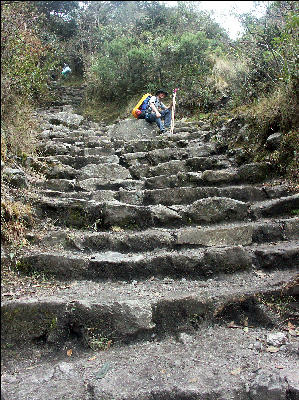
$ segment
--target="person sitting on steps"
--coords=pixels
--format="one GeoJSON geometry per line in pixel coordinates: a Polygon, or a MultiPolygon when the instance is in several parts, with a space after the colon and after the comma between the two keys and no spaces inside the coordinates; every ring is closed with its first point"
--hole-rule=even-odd
{"type": "Polygon", "coordinates": [[[168,92],[160,88],[155,94],[155,96],[152,96],[149,101],[149,106],[146,111],[145,120],[150,123],[155,122],[160,130],[160,133],[164,133],[165,131],[169,130],[171,123],[171,113],[170,109],[163,104],[161,100],[168,96],[168,92]],[[162,119],[164,119],[164,123],[163,125],[162,119]]]}

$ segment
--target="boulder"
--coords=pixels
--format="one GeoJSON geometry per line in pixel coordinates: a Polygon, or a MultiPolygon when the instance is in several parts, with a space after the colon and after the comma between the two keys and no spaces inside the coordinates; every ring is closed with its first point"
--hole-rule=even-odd
{"type": "Polygon", "coordinates": [[[278,149],[281,143],[283,135],[279,132],[276,132],[268,137],[266,141],[265,146],[268,150],[272,151],[278,149]]]}
{"type": "Polygon", "coordinates": [[[28,181],[26,176],[24,172],[18,168],[14,168],[4,167],[3,170],[3,179],[5,180],[11,185],[17,188],[28,188],[28,181]]]}
{"type": "Polygon", "coordinates": [[[64,125],[68,127],[74,128],[78,128],[81,124],[84,118],[83,116],[67,111],[63,111],[58,113],[51,116],[49,120],[50,124],[57,125],[64,125]]]}
{"type": "Polygon", "coordinates": [[[209,184],[226,183],[232,183],[237,181],[238,179],[237,171],[236,170],[232,168],[233,169],[217,170],[206,170],[203,172],[201,177],[204,182],[209,184]]]}
{"type": "Polygon", "coordinates": [[[246,203],[236,200],[224,197],[209,197],[196,201],[192,204],[186,208],[186,216],[190,218],[192,222],[205,222],[209,223],[222,221],[225,220],[240,220],[245,219],[248,213],[248,207],[246,203]]]}
{"type": "Polygon", "coordinates": [[[161,205],[157,205],[151,207],[153,222],[158,224],[163,224],[174,223],[179,222],[182,218],[177,212],[165,206],[161,205]]]}
{"type": "Polygon", "coordinates": [[[251,400],[285,400],[286,398],[287,383],[280,377],[279,373],[270,371],[265,371],[261,370],[256,376],[250,388],[249,393],[251,400]]]}
{"type": "Polygon", "coordinates": [[[282,332],[272,332],[268,334],[267,335],[267,344],[278,347],[282,345],[287,343],[288,339],[286,334],[282,332]]]}
{"type": "Polygon", "coordinates": [[[122,179],[132,179],[130,172],[125,168],[117,164],[89,164],[82,168],[79,175],[79,180],[83,180],[91,178],[101,178],[102,180],[111,181],[122,179]]]}
{"type": "Polygon", "coordinates": [[[111,125],[108,128],[107,134],[112,138],[117,138],[119,139],[123,138],[127,140],[141,139],[146,138],[153,138],[158,136],[157,127],[155,123],[152,124],[148,123],[143,119],[138,120],[136,119],[126,119],[117,124],[111,125]]]}
{"type": "Polygon", "coordinates": [[[266,180],[268,176],[270,173],[270,163],[265,162],[261,162],[259,163],[252,163],[246,164],[240,167],[239,170],[239,177],[242,182],[253,183],[261,182],[262,181],[266,180]]]}

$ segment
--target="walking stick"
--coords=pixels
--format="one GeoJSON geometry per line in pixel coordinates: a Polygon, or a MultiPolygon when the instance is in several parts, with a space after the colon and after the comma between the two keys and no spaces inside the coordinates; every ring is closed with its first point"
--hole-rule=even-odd
{"type": "Polygon", "coordinates": [[[175,88],[173,91],[172,109],[171,119],[171,123],[170,134],[173,134],[174,127],[174,123],[175,107],[175,101],[176,93],[178,89],[179,88],[175,88]]]}

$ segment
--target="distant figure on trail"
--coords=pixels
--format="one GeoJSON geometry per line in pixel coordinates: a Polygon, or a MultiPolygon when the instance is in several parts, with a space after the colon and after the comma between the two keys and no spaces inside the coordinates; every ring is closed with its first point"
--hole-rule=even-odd
{"type": "Polygon", "coordinates": [[[71,71],[70,67],[66,64],[64,64],[63,69],[61,73],[63,77],[67,77],[71,72],[71,71]]]}
{"type": "Polygon", "coordinates": [[[146,111],[145,120],[150,123],[155,122],[160,130],[160,133],[164,133],[164,132],[169,130],[171,123],[171,113],[170,109],[163,104],[161,100],[168,96],[168,91],[161,89],[155,93],[155,96],[150,97],[148,109],[146,111]],[[162,119],[164,119],[164,125],[162,120],[162,119]]]}
{"type": "Polygon", "coordinates": [[[51,81],[56,81],[58,77],[58,72],[54,70],[50,70],[50,77],[51,81]]]}

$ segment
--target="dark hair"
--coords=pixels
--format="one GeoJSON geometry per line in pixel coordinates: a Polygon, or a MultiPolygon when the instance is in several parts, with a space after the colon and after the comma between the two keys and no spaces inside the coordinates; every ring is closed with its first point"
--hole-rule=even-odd
{"type": "Polygon", "coordinates": [[[167,91],[163,89],[159,89],[155,94],[155,96],[158,96],[160,93],[164,93],[166,97],[167,95],[168,97],[168,92],[167,91]]]}

